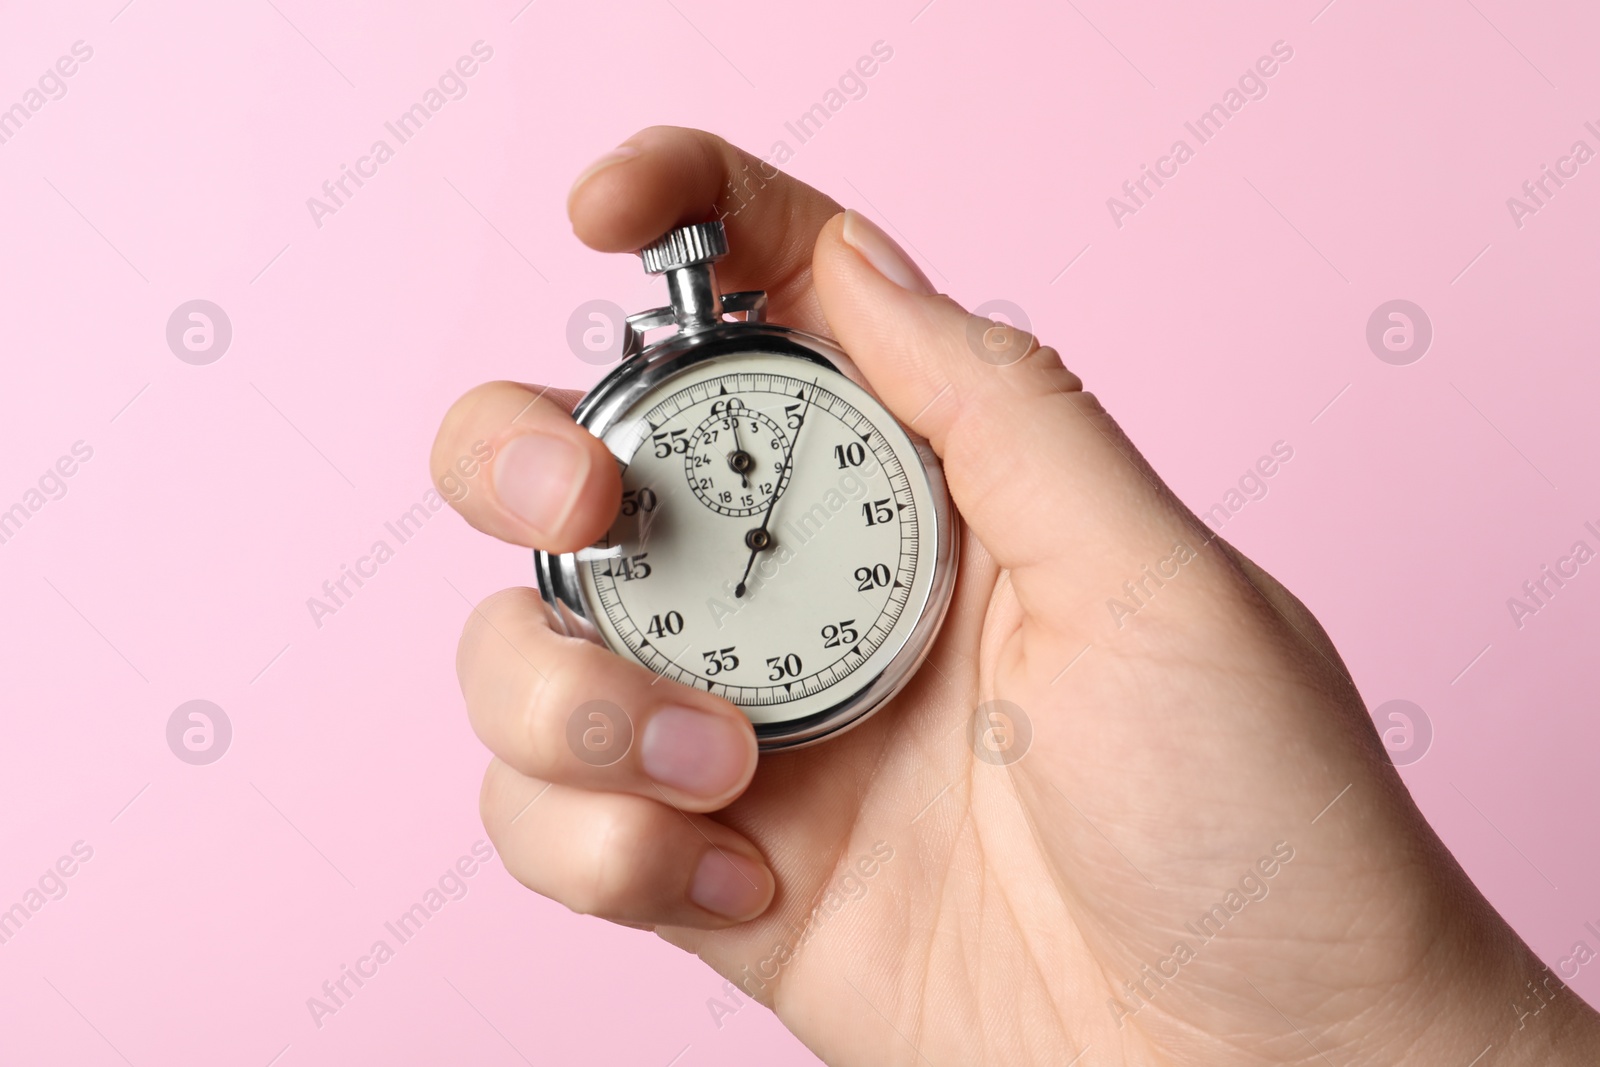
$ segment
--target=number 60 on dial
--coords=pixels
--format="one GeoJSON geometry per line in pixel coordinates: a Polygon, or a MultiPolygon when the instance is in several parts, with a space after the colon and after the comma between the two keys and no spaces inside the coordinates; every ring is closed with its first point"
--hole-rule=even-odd
{"type": "Polygon", "coordinates": [[[765,293],[718,293],[713,263],[727,252],[720,222],[676,229],[641,252],[647,272],[667,275],[673,305],[629,316],[623,361],[580,402],[573,416],[606,444],[622,469],[623,500],[614,524],[599,542],[574,554],[535,553],[540,590],[571,632],[590,637],[657,673],[726,697],[749,715],[764,752],[815,743],[857,724],[902,688],[925,657],[948,605],[955,578],[957,529],[939,462],[926,443],[903,428],[862,384],[847,355],[829,340],[764,322],[765,293]],[[678,332],[645,348],[645,331],[671,325],[678,332]]]}

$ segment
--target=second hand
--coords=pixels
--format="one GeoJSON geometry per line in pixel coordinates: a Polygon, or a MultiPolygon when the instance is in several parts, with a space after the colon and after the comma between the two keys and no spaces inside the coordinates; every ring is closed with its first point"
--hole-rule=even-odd
{"type": "Polygon", "coordinates": [[[811,400],[816,390],[817,382],[814,378],[812,394],[805,398],[805,403],[800,414],[800,420],[796,428],[785,457],[785,462],[761,526],[746,535],[746,543],[751,550],[744,572],[734,591],[735,598],[742,598],[746,591],[746,583],[755,561],[760,552],[771,544],[771,537],[768,531],[769,523],[781,493],[791,472],[793,459],[797,447],[799,434],[803,431],[811,400]]]}

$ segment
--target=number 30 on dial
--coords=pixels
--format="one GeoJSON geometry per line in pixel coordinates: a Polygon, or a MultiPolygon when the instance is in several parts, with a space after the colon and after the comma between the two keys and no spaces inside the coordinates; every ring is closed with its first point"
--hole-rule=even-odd
{"type": "Polygon", "coordinates": [[[955,566],[955,526],[941,471],[929,447],[911,436],[851,374],[849,359],[829,341],[786,328],[751,322],[724,322],[661,344],[626,362],[581,403],[574,415],[609,447],[622,471],[622,506],[604,539],[577,554],[539,557],[540,587],[575,632],[586,633],[664,677],[725,697],[747,712],[766,751],[813,743],[854,725],[903,687],[926,653],[949,601],[955,566]]]}

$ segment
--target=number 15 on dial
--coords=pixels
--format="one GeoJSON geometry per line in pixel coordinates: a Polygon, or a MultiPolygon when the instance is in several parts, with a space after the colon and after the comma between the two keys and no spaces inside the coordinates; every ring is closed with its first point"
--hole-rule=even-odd
{"type": "Polygon", "coordinates": [[[938,461],[926,443],[908,433],[861,384],[847,356],[830,341],[762,321],[766,297],[760,293],[718,294],[712,265],[727,249],[720,223],[676,229],[643,252],[647,271],[668,274],[674,305],[632,316],[624,360],[579,404],[574,416],[605,442],[622,468],[623,505],[603,541],[573,555],[536,554],[540,588],[572,632],[584,633],[663,676],[725,696],[749,715],[764,751],[816,743],[862,721],[905,685],[927,653],[949,602],[955,572],[956,526],[938,461]],[[676,324],[679,332],[648,348],[641,344],[645,329],[676,324]],[[743,322],[723,318],[744,311],[743,322]]]}

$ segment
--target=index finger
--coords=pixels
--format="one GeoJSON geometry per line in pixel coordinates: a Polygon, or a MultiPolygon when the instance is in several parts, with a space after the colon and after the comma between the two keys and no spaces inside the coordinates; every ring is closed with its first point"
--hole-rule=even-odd
{"type": "Polygon", "coordinates": [[[568,211],[576,235],[588,246],[604,252],[634,252],[679,225],[721,218],[728,233],[729,254],[717,266],[722,290],[766,289],[774,319],[816,332],[826,332],[826,323],[811,287],[811,261],[817,235],[828,219],[844,210],[836,201],[715,135],[695,129],[659,126],[642,130],[592,164],[576,181],[568,197],[568,211]]]}

